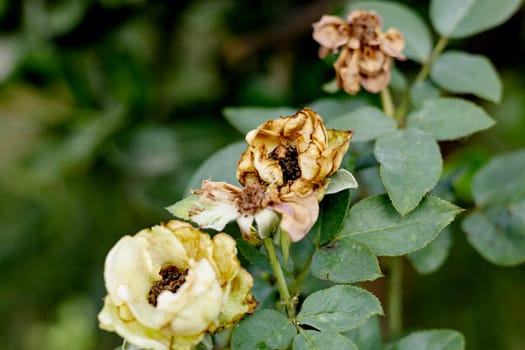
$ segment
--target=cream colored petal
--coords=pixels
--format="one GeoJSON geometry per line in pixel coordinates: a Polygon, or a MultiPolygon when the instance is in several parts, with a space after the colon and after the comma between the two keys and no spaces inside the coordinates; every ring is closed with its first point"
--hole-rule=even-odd
{"type": "Polygon", "coordinates": [[[316,178],[319,172],[320,166],[319,162],[322,162],[323,160],[321,157],[321,150],[313,144],[306,151],[298,155],[298,163],[301,170],[301,178],[308,180],[312,180],[316,178]]]}
{"type": "Polygon", "coordinates": [[[281,132],[286,124],[286,119],[281,118],[279,119],[273,120],[265,123],[258,128],[249,132],[248,133],[245,138],[247,143],[251,146],[257,148],[264,147],[270,150],[281,144],[282,140],[281,132]],[[278,123],[274,121],[280,121],[278,123]],[[276,123],[269,123],[274,122],[276,123]]]}
{"type": "Polygon", "coordinates": [[[219,233],[213,237],[213,254],[212,258],[215,265],[216,271],[221,287],[230,282],[236,276],[240,269],[240,264],[237,258],[237,249],[235,240],[230,235],[223,233],[219,233]]]}
{"type": "Polygon", "coordinates": [[[255,220],[257,224],[257,231],[260,238],[263,239],[267,237],[274,232],[277,227],[279,223],[279,217],[273,210],[267,209],[263,209],[255,215],[255,220]]]}
{"type": "Polygon", "coordinates": [[[231,202],[225,202],[206,200],[197,200],[195,203],[190,215],[191,220],[203,228],[210,228],[219,231],[223,230],[228,223],[234,220],[240,215],[235,204],[231,202]]]}
{"type": "Polygon", "coordinates": [[[216,273],[209,261],[205,258],[192,264],[190,261],[190,268],[186,280],[176,293],[165,291],[161,292],[157,300],[157,310],[173,314],[173,316],[168,326],[170,334],[187,336],[201,333],[205,331],[212,325],[217,324],[220,311],[222,306],[223,292],[218,282],[216,273]]]}
{"type": "Polygon", "coordinates": [[[164,265],[173,265],[181,270],[185,270],[188,265],[188,257],[184,247],[177,237],[173,233],[173,232],[165,226],[157,225],[148,230],[143,230],[134,237],[145,237],[148,241],[148,252],[154,266],[158,266],[159,270],[164,265]]]}
{"type": "MultiPolygon", "coordinates": [[[[212,241],[209,235],[200,231],[190,225],[173,230],[174,235],[178,238],[183,245],[189,258],[197,261],[203,259],[208,259],[212,254],[213,250],[213,246],[212,241]]],[[[171,221],[166,225],[171,228],[173,221],[171,221]]]]}
{"type": "Polygon", "coordinates": [[[254,165],[257,170],[259,177],[265,182],[269,184],[274,184],[281,185],[283,182],[283,173],[278,161],[268,158],[267,153],[263,151],[264,152],[258,152],[254,160],[254,165]]]}
{"type": "Polygon", "coordinates": [[[139,303],[148,305],[146,298],[149,292],[152,282],[159,279],[158,272],[161,268],[153,266],[152,261],[147,249],[149,244],[145,238],[139,237],[124,236],[115,244],[106,257],[104,272],[104,276],[107,290],[114,304],[119,306],[125,303],[139,303]]]}
{"type": "Polygon", "coordinates": [[[303,111],[299,111],[291,117],[282,120],[286,120],[286,122],[281,133],[281,137],[284,136],[284,138],[291,140],[296,139],[299,134],[305,134],[309,135],[312,131],[312,127],[309,123],[309,116],[305,113],[303,111]]]}
{"type": "Polygon", "coordinates": [[[288,234],[291,240],[295,242],[301,240],[310,230],[317,220],[319,213],[319,205],[317,199],[317,194],[314,192],[307,196],[300,196],[294,193],[290,193],[285,196],[281,197],[281,202],[274,204],[271,208],[282,214],[282,217],[280,225],[281,229],[288,234]]]}
{"type": "Polygon", "coordinates": [[[253,286],[253,278],[245,269],[241,268],[235,279],[231,282],[231,289],[225,301],[219,317],[219,325],[220,329],[226,328],[233,325],[247,314],[252,314],[258,303],[250,292],[253,286]]]}
{"type": "MultiPolygon", "coordinates": [[[[153,329],[145,326],[137,321],[123,320],[119,315],[118,309],[116,305],[112,303],[111,298],[106,297],[104,301],[104,306],[98,316],[100,324],[100,328],[110,331],[114,331],[129,342],[144,349],[163,350],[169,349],[170,341],[170,336],[157,329],[153,329]]],[[[198,340],[194,339],[193,345],[198,343],[202,337],[200,334],[198,340]]],[[[190,347],[185,349],[191,349],[190,347]]]]}
{"type": "Polygon", "coordinates": [[[336,172],[339,168],[346,152],[349,146],[351,135],[352,137],[353,132],[348,130],[336,130],[331,129],[327,130],[328,136],[329,141],[326,149],[323,153],[323,157],[330,159],[330,167],[323,168],[320,172],[320,175],[323,177],[329,176],[336,172]]]}

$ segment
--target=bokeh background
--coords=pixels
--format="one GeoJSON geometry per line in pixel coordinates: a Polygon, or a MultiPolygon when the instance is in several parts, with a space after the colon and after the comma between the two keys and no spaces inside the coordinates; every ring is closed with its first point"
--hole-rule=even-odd
{"type": "MultiPolygon", "coordinates": [[[[0,0],[0,342],[2,349],[33,350],[74,350],[113,349],[121,342],[117,336],[98,329],[96,317],[104,296],[103,264],[106,253],[120,237],[171,218],[163,208],[186,195],[187,184],[199,164],[218,149],[243,137],[224,120],[221,110],[227,106],[304,106],[327,95],[320,86],[334,77],[330,64],[317,59],[318,46],[311,38],[311,22],[345,4],[340,1],[250,0],[19,0],[0,0]]],[[[453,328],[465,333],[468,349],[525,349],[525,266],[501,268],[484,261],[467,243],[461,231],[455,230],[449,259],[438,272],[420,277],[407,262],[405,278],[405,328],[453,328]]],[[[496,127],[466,140],[441,145],[447,161],[481,166],[492,154],[525,146],[525,20],[523,8],[504,25],[466,40],[452,42],[449,46],[489,56],[503,76],[504,94],[502,104],[483,104],[498,123],[496,127]]],[[[403,1],[427,19],[428,0],[403,1]]],[[[410,74],[418,67],[407,61],[399,66],[410,74]]],[[[373,99],[363,92],[356,99],[373,99]]]]}

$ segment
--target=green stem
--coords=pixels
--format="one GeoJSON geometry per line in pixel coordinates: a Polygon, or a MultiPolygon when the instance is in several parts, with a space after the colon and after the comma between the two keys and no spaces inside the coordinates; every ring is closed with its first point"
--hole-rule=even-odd
{"type": "Polygon", "coordinates": [[[291,288],[291,290],[293,293],[297,292],[300,288],[304,279],[308,274],[309,272],[309,268],[312,262],[315,251],[311,254],[306,262],[298,274],[291,288]]]}
{"type": "Polygon", "coordinates": [[[391,95],[389,90],[385,87],[381,92],[381,100],[383,108],[384,111],[386,115],[390,117],[394,117],[395,110],[391,95]]]}
{"type": "Polygon", "coordinates": [[[268,255],[269,261],[273,271],[276,278],[282,303],[285,305],[289,318],[292,319],[295,315],[295,311],[293,303],[291,299],[288,287],[280,264],[276,254],[272,239],[269,237],[263,240],[264,245],[268,255]]]}
{"type": "Polygon", "coordinates": [[[435,60],[441,53],[444,49],[448,43],[448,38],[443,36],[439,39],[434,48],[431,54],[422,67],[421,70],[416,78],[415,83],[423,81],[426,79],[430,72],[430,69],[432,65],[435,60]]]}
{"type": "Polygon", "coordinates": [[[387,297],[388,315],[388,333],[390,339],[400,334],[402,327],[402,288],[403,262],[402,257],[395,257],[390,260],[390,275],[388,281],[388,293],[387,297]]]}

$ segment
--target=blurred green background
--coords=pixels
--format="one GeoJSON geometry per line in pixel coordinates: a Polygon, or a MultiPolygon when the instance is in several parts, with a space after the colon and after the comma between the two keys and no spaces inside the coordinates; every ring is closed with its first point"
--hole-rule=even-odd
{"type": "MultiPolygon", "coordinates": [[[[119,337],[98,329],[96,315],[103,304],[103,258],[118,238],[171,218],[163,208],[185,195],[187,184],[198,165],[213,152],[243,136],[226,123],[221,112],[224,107],[249,105],[301,107],[326,95],[320,86],[334,77],[330,64],[317,59],[318,46],[311,38],[311,23],[343,3],[334,1],[265,0],[261,2],[224,0],[151,1],[131,0],[0,0],[0,217],[0,347],[19,350],[112,349],[120,343],[119,337]]],[[[421,277],[407,264],[405,299],[405,328],[453,328],[465,333],[468,349],[525,349],[525,266],[500,269],[483,260],[467,243],[460,230],[454,230],[451,256],[437,273],[421,277]]],[[[505,94],[501,105],[483,105],[499,123],[495,128],[464,141],[442,144],[447,161],[477,168],[493,154],[525,146],[525,23],[523,8],[502,26],[464,41],[453,41],[450,46],[489,56],[502,74],[505,94]]],[[[427,19],[428,1],[414,0],[405,2],[427,19]]],[[[399,67],[413,73],[418,67],[407,61],[399,67]]],[[[365,92],[355,98],[370,98],[365,92]]]]}

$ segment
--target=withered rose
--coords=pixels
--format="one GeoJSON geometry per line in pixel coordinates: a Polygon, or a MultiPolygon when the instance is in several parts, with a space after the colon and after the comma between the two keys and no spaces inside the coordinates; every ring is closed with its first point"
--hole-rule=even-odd
{"type": "Polygon", "coordinates": [[[171,221],[165,224],[142,230],[134,236],[125,236],[118,241],[108,254],[105,264],[104,275],[108,294],[104,300],[105,304],[99,315],[100,327],[106,330],[114,331],[133,344],[146,349],[164,350],[191,349],[200,341],[206,332],[212,332],[231,326],[246,314],[252,312],[257,304],[250,292],[253,285],[253,277],[239,265],[235,241],[228,234],[220,233],[211,239],[208,234],[202,232],[183,222],[171,221]]]}
{"type": "Polygon", "coordinates": [[[402,34],[397,30],[390,27],[385,34],[381,30],[381,18],[372,11],[355,10],[351,12],[345,21],[333,16],[323,16],[320,21],[313,24],[314,31],[313,38],[321,45],[320,56],[323,57],[330,52],[340,51],[339,57],[334,64],[338,84],[349,94],[354,95],[360,90],[361,86],[369,92],[377,93],[385,88],[390,80],[390,70],[392,58],[401,60],[405,59],[401,52],[404,47],[404,40],[402,34]]]}
{"type": "Polygon", "coordinates": [[[277,225],[294,241],[302,239],[316,222],[319,212],[319,202],[323,197],[331,175],[339,169],[344,155],[348,148],[352,132],[341,130],[326,130],[320,116],[309,108],[305,108],[292,116],[268,121],[246,135],[248,146],[238,163],[237,176],[242,188],[222,182],[204,181],[201,189],[194,191],[198,197],[194,199],[186,215],[183,204],[176,204],[168,209],[176,215],[192,220],[202,227],[222,230],[228,222],[236,220],[245,239],[249,241],[256,241],[274,232],[277,225]]]}

